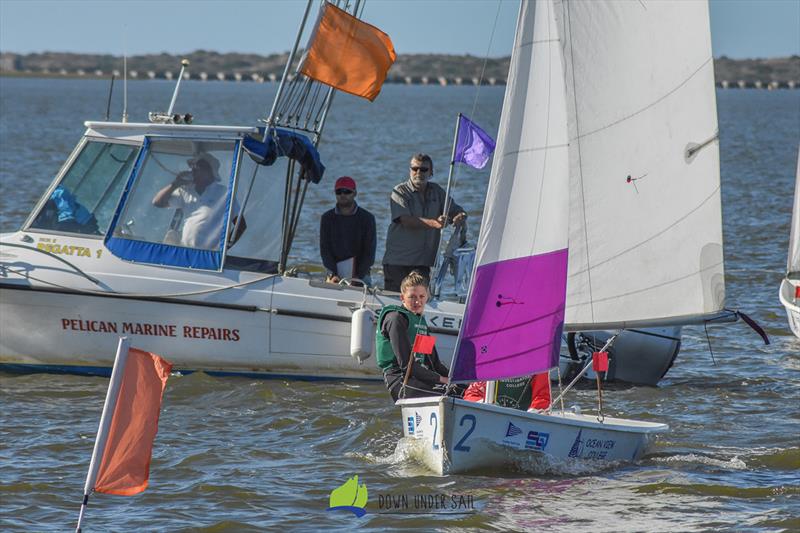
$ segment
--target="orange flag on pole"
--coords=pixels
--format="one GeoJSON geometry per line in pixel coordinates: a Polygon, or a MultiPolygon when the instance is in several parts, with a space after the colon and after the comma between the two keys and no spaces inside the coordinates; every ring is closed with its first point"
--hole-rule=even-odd
{"type": "Polygon", "coordinates": [[[389,36],[374,26],[370,25],[327,2],[322,8],[306,52],[299,67],[300,72],[311,78],[345,92],[368,99],[372,101],[378,96],[389,69],[397,57],[389,36]]]}
{"type": "Polygon", "coordinates": [[[158,355],[133,348],[130,348],[125,366],[118,397],[111,421],[107,440],[94,487],[96,492],[120,495],[133,495],[144,491],[148,484],[152,447],[157,431],[163,393],[172,365],[158,355]]]}

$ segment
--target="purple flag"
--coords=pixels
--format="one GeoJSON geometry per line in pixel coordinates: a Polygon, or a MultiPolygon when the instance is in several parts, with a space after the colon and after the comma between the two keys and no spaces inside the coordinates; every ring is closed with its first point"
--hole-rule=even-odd
{"type": "Polygon", "coordinates": [[[461,114],[459,118],[458,136],[455,151],[454,162],[462,162],[474,168],[480,169],[484,168],[488,160],[495,148],[495,142],[485,131],[461,114]]]}

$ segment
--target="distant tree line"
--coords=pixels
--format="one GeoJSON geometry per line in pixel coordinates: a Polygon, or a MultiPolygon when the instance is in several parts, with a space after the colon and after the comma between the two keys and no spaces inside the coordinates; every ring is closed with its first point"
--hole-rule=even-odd
{"type": "MultiPolygon", "coordinates": [[[[182,56],[172,55],[164,53],[128,57],[128,71],[136,73],[140,79],[148,73],[155,73],[162,78],[166,72],[177,76],[182,58],[189,59],[191,76],[196,79],[201,73],[212,79],[236,75],[246,79],[273,79],[282,75],[288,53],[266,55],[231,53],[223,54],[211,51],[198,50],[182,56]]],[[[469,55],[410,54],[399,55],[388,76],[393,80],[430,78],[434,82],[438,78],[471,80],[481,78],[503,82],[507,75],[510,57],[486,59],[469,55]]],[[[113,71],[121,72],[123,61],[120,56],[48,52],[25,54],[2,52],[0,56],[0,75],[66,75],[109,76],[113,71]]],[[[717,81],[727,80],[734,82],[741,80],[751,84],[757,81],[768,83],[772,81],[786,82],[793,81],[800,83],[800,56],[762,59],[731,59],[724,56],[715,59],[715,73],[717,81]]]]}

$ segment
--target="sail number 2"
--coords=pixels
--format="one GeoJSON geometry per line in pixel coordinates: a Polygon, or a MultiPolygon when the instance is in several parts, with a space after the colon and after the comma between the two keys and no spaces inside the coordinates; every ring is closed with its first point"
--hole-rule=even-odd
{"type": "Polygon", "coordinates": [[[435,412],[432,412],[430,418],[430,423],[433,427],[433,433],[432,446],[434,450],[438,450],[439,446],[437,442],[438,424],[438,418],[435,412]]]}
{"type": "Polygon", "coordinates": [[[462,427],[467,423],[471,423],[470,427],[454,447],[454,451],[470,452],[471,447],[464,444],[469,437],[475,429],[476,425],[476,417],[471,414],[465,414],[461,419],[458,425],[462,427]]]}

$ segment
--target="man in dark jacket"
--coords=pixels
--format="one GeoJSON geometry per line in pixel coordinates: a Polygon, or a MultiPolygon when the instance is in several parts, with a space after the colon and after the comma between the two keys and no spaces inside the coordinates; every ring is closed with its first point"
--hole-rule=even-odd
{"type": "Polygon", "coordinates": [[[336,206],[322,215],[320,222],[320,252],[323,263],[328,272],[327,281],[337,283],[343,278],[356,278],[363,281],[371,286],[370,270],[374,262],[376,249],[376,225],[374,215],[357,205],[355,200],[357,193],[355,180],[348,176],[342,176],[335,181],[336,206]]]}

